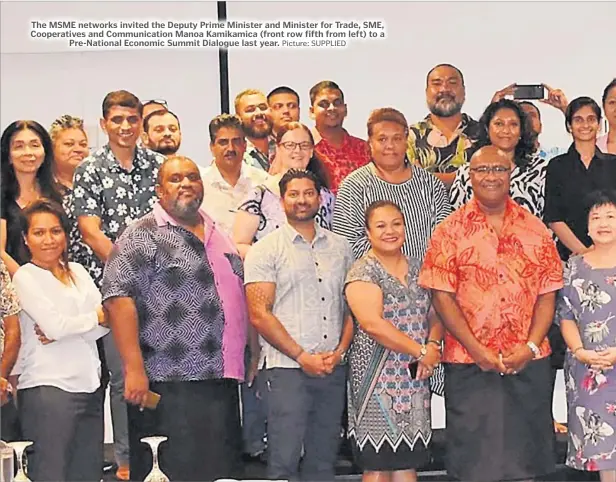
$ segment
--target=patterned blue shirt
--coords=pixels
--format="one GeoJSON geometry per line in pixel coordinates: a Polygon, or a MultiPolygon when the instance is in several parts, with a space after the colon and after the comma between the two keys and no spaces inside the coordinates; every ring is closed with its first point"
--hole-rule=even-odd
{"type": "MultiPolygon", "coordinates": [[[[128,171],[122,167],[107,144],[86,159],[75,169],[72,204],[70,208],[72,217],[76,219],[80,216],[98,216],[101,220],[101,230],[113,243],[129,224],[149,212],[157,201],[155,190],[156,179],[159,167],[164,161],[166,157],[137,145],[132,169],[128,171]]],[[[80,261],[89,271],[96,284],[100,286],[102,279],[102,263],[97,258],[90,262],[80,261]]]]}

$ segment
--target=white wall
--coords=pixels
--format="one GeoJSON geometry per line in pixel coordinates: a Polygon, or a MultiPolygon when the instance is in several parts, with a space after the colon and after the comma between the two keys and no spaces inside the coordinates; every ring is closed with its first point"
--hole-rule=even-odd
{"type": "MultiPolygon", "coordinates": [[[[464,110],[475,118],[479,117],[495,91],[511,83],[544,83],[564,89],[569,99],[588,94],[599,102],[603,89],[616,74],[616,56],[614,46],[614,20],[616,16],[616,3],[596,2],[377,2],[230,2],[227,9],[229,19],[384,20],[388,37],[386,42],[353,43],[345,50],[291,50],[259,51],[235,50],[230,52],[230,91],[233,96],[248,86],[268,91],[279,85],[289,85],[301,93],[302,121],[308,122],[309,88],[318,81],[328,79],[336,81],[344,91],[349,109],[346,127],[355,135],[366,137],[366,121],[371,109],[392,105],[402,111],[410,123],[421,119],[428,113],[425,101],[425,75],[437,63],[447,62],[458,66],[465,74],[467,98],[464,110]]],[[[569,138],[565,132],[562,114],[550,107],[541,107],[545,130],[541,141],[546,145],[569,145],[569,138]]]]}
{"type": "Polygon", "coordinates": [[[108,92],[119,89],[129,90],[143,100],[163,98],[180,118],[183,135],[181,152],[203,165],[209,164],[211,156],[209,152],[207,128],[210,119],[220,111],[218,52],[214,50],[176,50],[170,49],[79,52],[67,49],[63,43],[33,41],[28,36],[31,19],[45,19],[112,20],[149,18],[187,20],[198,18],[216,19],[216,2],[181,3],[181,9],[176,2],[123,2],[112,7],[106,2],[54,2],[1,3],[0,56],[0,125],[3,130],[13,120],[31,118],[48,127],[54,119],[67,112],[82,117],[86,123],[91,146],[96,147],[106,143],[106,136],[98,126],[103,98],[108,92]]]}

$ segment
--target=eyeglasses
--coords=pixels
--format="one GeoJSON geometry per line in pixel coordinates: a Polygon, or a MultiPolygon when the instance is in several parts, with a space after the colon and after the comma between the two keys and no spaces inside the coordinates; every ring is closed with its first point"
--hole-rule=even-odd
{"type": "Polygon", "coordinates": [[[279,144],[285,149],[289,151],[293,151],[298,146],[300,150],[305,151],[307,151],[314,147],[313,146],[310,142],[304,142],[298,143],[290,141],[286,142],[283,142],[279,144]]]}
{"type": "Polygon", "coordinates": [[[481,166],[470,168],[470,171],[482,176],[486,176],[490,173],[497,175],[503,175],[511,170],[511,168],[505,166],[498,165],[494,166],[481,166]]]}
{"type": "Polygon", "coordinates": [[[153,100],[148,100],[143,102],[142,105],[145,106],[151,104],[157,104],[162,105],[167,108],[168,106],[167,101],[163,99],[151,99],[153,100]]]}

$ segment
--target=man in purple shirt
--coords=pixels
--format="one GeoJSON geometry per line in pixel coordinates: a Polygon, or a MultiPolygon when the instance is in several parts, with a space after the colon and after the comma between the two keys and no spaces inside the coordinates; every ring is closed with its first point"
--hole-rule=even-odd
{"type": "Polygon", "coordinates": [[[213,222],[200,208],[204,195],[199,169],[189,158],[173,155],[159,169],[156,190],[159,200],[151,212],[127,227],[114,246],[105,268],[102,290],[104,305],[110,316],[110,325],[123,362],[125,373],[125,397],[128,403],[131,479],[143,480],[151,466],[149,450],[140,440],[143,436],[166,435],[169,440],[160,446],[161,467],[171,480],[213,480],[224,477],[238,477],[241,443],[238,394],[238,382],[244,380],[244,349],[246,345],[248,322],[243,286],[243,269],[241,260],[229,238],[215,227],[213,222]],[[156,410],[145,408],[149,390],[162,395],[156,410]]]}

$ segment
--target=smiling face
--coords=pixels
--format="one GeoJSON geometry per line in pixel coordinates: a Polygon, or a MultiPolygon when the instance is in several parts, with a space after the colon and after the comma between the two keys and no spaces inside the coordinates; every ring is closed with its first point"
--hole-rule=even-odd
{"type": "Polygon", "coordinates": [[[41,139],[35,131],[27,128],[16,132],[13,136],[10,142],[10,162],[13,166],[14,170],[16,174],[35,174],[39,169],[43,163],[45,158],[45,151],[41,139]]]}
{"type": "Polygon", "coordinates": [[[431,71],[427,79],[426,94],[426,99],[430,112],[435,115],[441,117],[450,117],[460,113],[465,100],[465,89],[461,75],[456,69],[448,66],[439,66],[431,71]]]}
{"type": "Polygon", "coordinates": [[[57,168],[61,171],[70,171],[75,169],[88,154],[88,140],[84,131],[79,128],[67,128],[58,133],[53,143],[54,159],[57,168]]]}
{"type": "Polygon", "coordinates": [[[501,108],[495,112],[489,123],[488,130],[489,138],[492,145],[509,154],[514,151],[521,138],[521,122],[519,116],[514,110],[507,108],[501,108]]]}
{"type": "Polygon", "coordinates": [[[403,216],[399,209],[390,205],[375,208],[369,216],[367,228],[367,236],[374,251],[378,254],[391,254],[400,251],[405,241],[405,225],[403,216]]]}
{"type": "Polygon", "coordinates": [[[261,94],[248,94],[241,97],[237,105],[237,115],[240,117],[244,131],[247,137],[252,138],[259,139],[268,137],[272,133],[273,122],[270,109],[265,95],[261,94]]]}
{"type": "Polygon", "coordinates": [[[337,89],[325,88],[316,95],[314,102],[310,109],[310,117],[315,120],[316,127],[320,130],[324,129],[342,127],[344,120],[347,115],[347,107],[344,101],[342,92],[337,89]]]}
{"type": "Polygon", "coordinates": [[[297,179],[292,179],[288,184],[282,200],[282,204],[287,218],[290,222],[305,222],[313,220],[318,212],[320,205],[320,194],[317,189],[313,180],[306,178],[299,178],[297,179]]]}
{"type": "Polygon", "coordinates": [[[31,254],[33,263],[43,266],[48,266],[59,264],[64,252],[67,247],[67,237],[60,220],[56,215],[45,212],[40,212],[31,215],[28,230],[25,236],[25,242],[31,254]]]}
{"type": "Polygon", "coordinates": [[[476,152],[472,157],[470,163],[470,178],[474,196],[479,204],[491,210],[495,210],[504,206],[509,195],[510,183],[511,162],[503,151],[499,150],[496,146],[491,145],[483,148],[476,152]]]}
{"type": "Polygon", "coordinates": [[[588,221],[588,233],[592,240],[594,245],[603,245],[616,246],[616,205],[612,204],[605,204],[603,205],[596,206],[590,210],[588,221]]]}
{"type": "Polygon", "coordinates": [[[192,218],[197,214],[203,200],[204,194],[204,190],[203,185],[198,167],[191,161],[186,158],[180,157],[171,157],[161,167],[160,180],[160,184],[156,186],[157,194],[160,200],[160,205],[172,216],[177,219],[183,220],[192,218]]]}
{"type": "Polygon", "coordinates": [[[139,109],[120,106],[114,106],[109,109],[106,117],[100,120],[100,127],[105,131],[109,139],[109,144],[113,147],[124,149],[130,149],[135,147],[141,133],[142,125],[142,118],[138,110],[139,109]]]}
{"type": "Polygon", "coordinates": [[[277,155],[281,163],[283,171],[294,169],[305,170],[312,156],[314,148],[311,136],[304,128],[298,128],[287,131],[283,136],[280,143],[278,144],[277,155]]]}
{"type": "Polygon", "coordinates": [[[573,113],[569,127],[574,140],[583,141],[594,141],[596,138],[600,128],[600,124],[599,119],[593,109],[590,105],[585,105],[573,113]]]}

